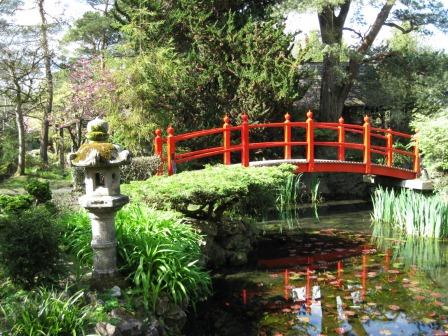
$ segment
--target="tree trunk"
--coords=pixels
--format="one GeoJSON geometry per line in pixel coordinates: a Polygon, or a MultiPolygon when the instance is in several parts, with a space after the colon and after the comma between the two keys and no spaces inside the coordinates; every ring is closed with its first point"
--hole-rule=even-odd
{"type": "Polygon", "coordinates": [[[44,52],[45,69],[47,96],[47,103],[45,107],[44,112],[42,123],[40,142],[40,155],[42,163],[48,163],[49,125],[49,118],[52,114],[53,100],[53,80],[51,68],[51,54],[49,49],[48,40],[48,28],[45,14],[44,9],[44,0],[38,0],[39,11],[41,19],[41,46],[44,52]]]}
{"type": "Polygon", "coordinates": [[[324,56],[324,58],[321,78],[320,99],[320,108],[317,119],[323,121],[337,121],[342,113],[346,97],[342,96],[343,87],[338,70],[340,67],[339,55],[334,55],[330,52],[324,56]]]}
{"type": "Polygon", "coordinates": [[[18,133],[18,166],[16,174],[19,175],[25,175],[25,155],[26,151],[25,142],[25,130],[23,114],[22,107],[22,101],[20,96],[19,96],[16,103],[17,104],[15,109],[16,121],[18,133]]]}
{"type": "Polygon", "coordinates": [[[341,95],[345,84],[340,75],[341,70],[340,65],[340,48],[342,44],[343,28],[350,7],[351,1],[347,0],[340,6],[338,17],[335,14],[335,8],[331,6],[326,6],[318,15],[322,41],[329,49],[325,54],[322,68],[320,94],[320,107],[316,117],[318,120],[327,121],[336,121],[342,113],[346,97],[341,95]]]}
{"type": "Polygon", "coordinates": [[[61,169],[63,169],[65,168],[64,141],[64,128],[60,127],[59,130],[59,144],[58,148],[59,158],[59,165],[61,169]]]}
{"type": "Polygon", "coordinates": [[[340,6],[338,17],[335,14],[335,7],[329,6],[324,7],[322,11],[318,15],[321,33],[322,42],[330,47],[328,52],[324,55],[324,59],[322,72],[320,96],[320,108],[317,119],[327,121],[337,121],[343,110],[345,101],[356,79],[357,79],[362,58],[367,52],[376,38],[381,28],[385,23],[396,0],[387,0],[381,9],[366,35],[359,46],[356,50],[356,54],[351,56],[348,64],[345,68],[341,68],[338,47],[342,47],[342,35],[351,0],[346,0],[340,6]],[[340,72],[345,73],[342,77],[340,72]]]}

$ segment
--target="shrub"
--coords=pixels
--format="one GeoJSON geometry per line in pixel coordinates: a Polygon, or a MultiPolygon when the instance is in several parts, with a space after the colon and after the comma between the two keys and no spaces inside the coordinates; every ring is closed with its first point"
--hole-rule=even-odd
{"type": "Polygon", "coordinates": [[[59,231],[55,224],[54,218],[54,214],[48,210],[44,205],[36,206],[19,213],[13,213],[0,217],[0,262],[2,263],[5,273],[11,277],[14,281],[30,286],[40,281],[49,279],[56,269],[56,265],[59,255],[58,239],[59,235],[59,231]]]}
{"type": "Polygon", "coordinates": [[[448,237],[448,204],[438,195],[428,196],[409,190],[402,190],[398,192],[391,190],[379,188],[375,192],[372,198],[373,206],[372,218],[374,223],[374,236],[393,236],[402,234],[422,237],[443,238],[448,237]]]}
{"type": "Polygon", "coordinates": [[[12,293],[13,288],[8,288],[5,294],[5,288],[7,284],[3,284],[2,287],[0,313],[0,323],[3,319],[2,327],[2,331],[12,335],[83,335],[88,333],[86,329],[93,327],[98,320],[104,320],[105,316],[100,310],[93,306],[88,305],[85,299],[83,291],[78,291],[72,294],[66,289],[62,291],[40,288],[32,292],[27,292],[20,290],[12,293]]]}
{"type": "Polygon", "coordinates": [[[31,208],[33,200],[32,196],[28,195],[0,195],[0,215],[4,215],[14,213],[19,213],[25,210],[31,208]]]}
{"type": "Polygon", "coordinates": [[[25,186],[25,190],[31,195],[32,195],[38,204],[42,203],[46,203],[47,201],[51,200],[52,196],[50,188],[49,183],[48,181],[40,181],[37,179],[30,179],[26,185],[25,186]]]}
{"type": "MultiPolygon", "coordinates": [[[[210,276],[197,264],[201,256],[200,246],[202,238],[192,227],[182,222],[178,214],[171,212],[157,211],[144,206],[136,205],[130,205],[118,212],[116,219],[116,230],[118,245],[118,253],[122,264],[121,268],[132,281],[135,287],[135,293],[142,298],[145,309],[154,311],[157,301],[162,295],[167,296],[174,302],[180,304],[195,303],[209,293],[210,287],[210,276]]],[[[66,242],[78,241],[70,244],[71,251],[86,261],[89,254],[85,251],[90,250],[90,223],[85,213],[81,212],[64,217],[64,223],[67,227],[66,242]]]]}
{"type": "Polygon", "coordinates": [[[152,176],[156,175],[157,172],[161,164],[161,160],[159,156],[153,155],[155,156],[143,157],[138,157],[132,158],[131,163],[120,167],[121,173],[121,179],[122,183],[128,183],[131,181],[142,181],[147,179],[152,176]]]}
{"type": "Polygon", "coordinates": [[[189,217],[219,221],[225,211],[235,211],[240,214],[251,215],[259,215],[269,207],[275,207],[277,197],[283,185],[287,182],[287,178],[293,174],[296,166],[290,165],[283,165],[276,167],[246,168],[241,167],[213,166],[201,170],[184,172],[171,176],[156,176],[143,182],[133,183],[124,187],[124,193],[128,194],[133,199],[152,205],[160,209],[173,209],[182,213],[189,217]]]}
{"type": "Polygon", "coordinates": [[[415,123],[415,125],[419,130],[419,146],[420,150],[424,156],[424,160],[427,166],[436,169],[444,171],[448,171],[448,118],[446,110],[437,116],[434,116],[430,118],[420,116],[415,123]]]}

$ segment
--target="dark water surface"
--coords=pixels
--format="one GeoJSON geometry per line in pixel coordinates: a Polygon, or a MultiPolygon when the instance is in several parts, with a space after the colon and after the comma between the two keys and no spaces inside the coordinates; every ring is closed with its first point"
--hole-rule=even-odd
{"type": "Polygon", "coordinates": [[[198,307],[196,315],[190,316],[187,335],[339,335],[448,335],[448,244],[426,240],[372,239],[369,212],[355,212],[321,217],[319,222],[315,219],[302,219],[303,232],[289,230],[279,233],[279,224],[275,222],[260,224],[261,239],[255,253],[253,265],[237,270],[229,270],[214,277],[214,296],[198,307]]]}

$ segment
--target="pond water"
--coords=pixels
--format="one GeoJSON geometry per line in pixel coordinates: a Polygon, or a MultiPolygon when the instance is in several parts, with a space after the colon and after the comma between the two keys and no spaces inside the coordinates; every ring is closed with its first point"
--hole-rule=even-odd
{"type": "Polygon", "coordinates": [[[279,233],[279,223],[260,223],[261,238],[253,257],[254,263],[243,269],[228,270],[214,276],[214,296],[196,308],[197,312],[190,317],[187,328],[187,335],[338,335],[448,335],[448,244],[426,240],[373,239],[370,235],[370,216],[367,211],[321,217],[319,222],[315,219],[301,219],[303,231],[289,230],[279,233]]]}

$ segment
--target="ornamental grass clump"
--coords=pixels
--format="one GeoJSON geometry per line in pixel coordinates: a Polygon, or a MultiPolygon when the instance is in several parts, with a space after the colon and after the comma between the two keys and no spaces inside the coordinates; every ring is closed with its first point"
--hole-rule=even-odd
{"type": "MultiPolygon", "coordinates": [[[[202,236],[189,225],[182,222],[181,216],[174,212],[154,210],[143,205],[128,205],[116,214],[116,226],[117,250],[119,257],[120,269],[133,283],[133,293],[142,299],[144,308],[149,311],[154,311],[158,300],[162,296],[168,296],[172,302],[182,305],[194,304],[209,294],[211,281],[209,275],[200,265],[202,236]]],[[[65,242],[71,252],[87,265],[91,265],[92,255],[90,244],[91,235],[90,222],[85,212],[78,212],[65,215],[61,222],[66,227],[65,242]]]]}
{"type": "Polygon", "coordinates": [[[448,204],[438,195],[428,196],[406,189],[399,192],[392,190],[380,188],[377,189],[372,197],[373,207],[372,215],[374,232],[374,236],[396,236],[397,234],[436,238],[448,238],[448,204]]]}
{"type": "Polygon", "coordinates": [[[2,299],[0,305],[0,334],[11,335],[81,335],[88,334],[88,329],[92,330],[96,322],[107,319],[101,308],[87,303],[84,291],[71,292],[68,287],[62,290],[50,289],[40,287],[31,292],[27,292],[22,290],[18,290],[8,282],[3,282],[0,289],[0,294],[2,299]]]}

